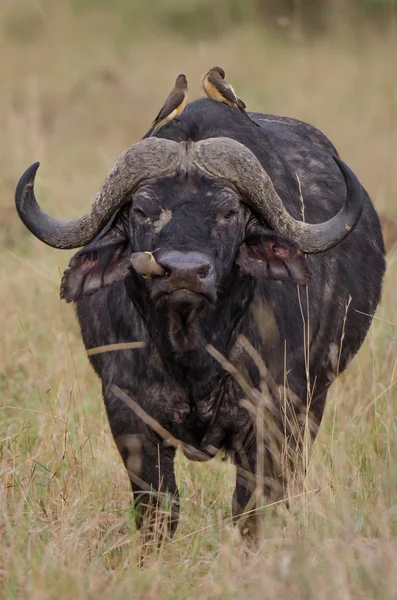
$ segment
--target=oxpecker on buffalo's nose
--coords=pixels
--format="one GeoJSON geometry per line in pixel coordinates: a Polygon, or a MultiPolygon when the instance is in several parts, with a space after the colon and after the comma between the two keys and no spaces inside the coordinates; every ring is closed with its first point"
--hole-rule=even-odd
{"type": "Polygon", "coordinates": [[[154,120],[152,124],[154,128],[149,137],[156,135],[159,129],[171,121],[182,113],[187,103],[188,93],[188,86],[186,77],[184,74],[180,74],[176,79],[175,86],[167,98],[163,106],[154,120]]]}
{"type": "Polygon", "coordinates": [[[152,253],[147,251],[145,252],[139,252],[131,254],[131,263],[134,269],[137,273],[145,278],[149,278],[155,275],[160,276],[164,275],[166,273],[165,269],[160,266],[156,261],[152,253]]]}

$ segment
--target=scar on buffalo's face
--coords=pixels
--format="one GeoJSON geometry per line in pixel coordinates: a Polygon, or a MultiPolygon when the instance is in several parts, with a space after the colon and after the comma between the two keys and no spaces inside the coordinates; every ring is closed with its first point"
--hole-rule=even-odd
{"type": "Polygon", "coordinates": [[[162,209],[160,213],[159,217],[154,223],[155,233],[159,233],[164,226],[172,219],[172,210],[168,209],[162,209]]]}

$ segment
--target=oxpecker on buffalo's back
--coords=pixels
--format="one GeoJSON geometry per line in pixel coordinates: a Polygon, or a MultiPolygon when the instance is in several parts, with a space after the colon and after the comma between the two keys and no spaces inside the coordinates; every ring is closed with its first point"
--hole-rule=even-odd
{"type": "Polygon", "coordinates": [[[154,128],[150,135],[151,136],[156,135],[159,129],[171,121],[182,113],[187,103],[188,93],[188,86],[186,77],[184,74],[180,74],[177,78],[173,89],[167,98],[163,106],[154,120],[152,124],[154,128]]]}
{"type": "Polygon", "coordinates": [[[254,121],[249,116],[246,112],[246,104],[239,98],[237,96],[233,87],[225,79],[225,71],[220,67],[212,67],[202,78],[201,83],[202,87],[208,98],[221,103],[225,104],[230,107],[237,110],[243,114],[253,123],[259,127],[259,125],[254,121]]]}
{"type": "Polygon", "coordinates": [[[236,109],[245,114],[246,105],[242,100],[238,98],[232,86],[225,81],[225,71],[219,67],[213,67],[202,77],[202,87],[208,97],[213,100],[224,103],[231,107],[236,109]]]}

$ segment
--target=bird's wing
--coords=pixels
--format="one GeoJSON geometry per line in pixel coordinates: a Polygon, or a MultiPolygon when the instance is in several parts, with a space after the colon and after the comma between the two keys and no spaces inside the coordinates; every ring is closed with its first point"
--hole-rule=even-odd
{"type": "Polygon", "coordinates": [[[216,75],[211,73],[208,77],[208,82],[213,85],[224,98],[229,101],[233,103],[237,103],[237,98],[232,87],[223,80],[221,78],[218,74],[216,75]]]}
{"type": "Polygon", "coordinates": [[[234,96],[235,102],[238,103],[239,99],[236,94],[234,89],[231,84],[225,84],[230,90],[234,96]]]}
{"type": "Polygon", "coordinates": [[[175,110],[183,101],[185,97],[184,91],[179,89],[174,88],[168,97],[166,101],[163,106],[154,120],[152,124],[154,124],[160,121],[165,118],[175,110]]]}
{"type": "Polygon", "coordinates": [[[229,86],[235,97],[235,101],[237,105],[237,106],[241,112],[245,112],[246,106],[246,104],[239,98],[237,96],[233,87],[229,84],[229,86]]]}

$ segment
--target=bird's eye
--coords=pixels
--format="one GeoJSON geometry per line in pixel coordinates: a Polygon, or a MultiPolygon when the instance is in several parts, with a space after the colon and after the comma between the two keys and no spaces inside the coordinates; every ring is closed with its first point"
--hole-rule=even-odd
{"type": "Polygon", "coordinates": [[[224,216],[223,214],[223,219],[225,220],[229,220],[238,213],[237,212],[236,210],[229,210],[224,216]]]}
{"type": "Polygon", "coordinates": [[[149,217],[147,215],[142,209],[138,208],[134,208],[134,213],[138,218],[145,219],[149,217]]]}

